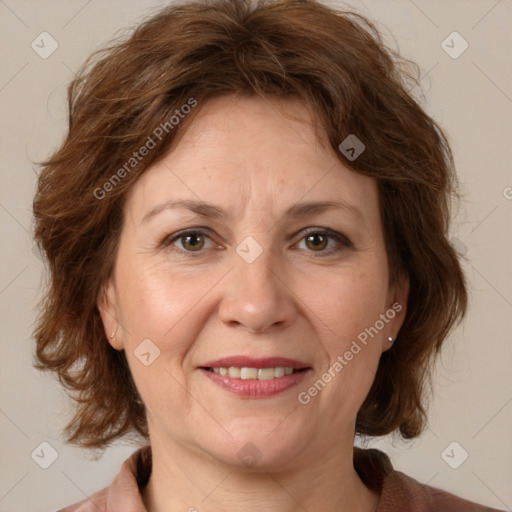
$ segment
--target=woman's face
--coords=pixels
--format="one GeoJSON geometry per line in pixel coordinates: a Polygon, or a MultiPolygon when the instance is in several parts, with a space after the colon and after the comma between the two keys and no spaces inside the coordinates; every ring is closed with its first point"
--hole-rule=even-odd
{"type": "Polygon", "coordinates": [[[375,180],[345,168],[335,153],[319,142],[305,106],[296,100],[263,100],[259,97],[220,97],[205,104],[175,149],[143,174],[133,187],[125,204],[124,221],[114,273],[99,304],[107,336],[118,327],[112,346],[125,351],[133,377],[146,407],[152,443],[178,445],[231,465],[282,468],[316,460],[338,443],[353,439],[356,414],[371,387],[382,351],[391,347],[387,337],[396,337],[405,313],[406,289],[389,286],[389,276],[375,180]],[[298,120],[284,118],[277,106],[281,105],[298,120]],[[290,366],[300,370],[288,376],[290,366]]]}

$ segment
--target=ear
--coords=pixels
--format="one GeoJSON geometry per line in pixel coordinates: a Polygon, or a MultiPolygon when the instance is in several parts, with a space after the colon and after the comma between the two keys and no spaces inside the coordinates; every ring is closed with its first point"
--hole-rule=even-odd
{"type": "Polygon", "coordinates": [[[122,329],[120,326],[117,297],[112,277],[102,287],[98,296],[97,305],[102,321],[106,337],[113,348],[117,350],[121,350],[124,348],[122,340],[122,329]]]}
{"type": "Polygon", "coordinates": [[[382,345],[382,352],[389,350],[396,339],[406,317],[408,297],[410,286],[410,281],[409,276],[405,273],[401,273],[396,282],[390,286],[388,297],[388,301],[385,316],[389,319],[383,332],[382,345]],[[390,337],[393,341],[389,341],[390,337]]]}

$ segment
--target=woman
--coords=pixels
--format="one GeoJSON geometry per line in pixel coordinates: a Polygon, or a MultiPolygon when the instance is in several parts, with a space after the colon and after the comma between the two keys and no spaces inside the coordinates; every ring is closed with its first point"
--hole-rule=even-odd
{"type": "Polygon", "coordinates": [[[43,166],[34,203],[35,235],[48,260],[51,279],[36,330],[38,368],[54,370],[77,401],[76,413],[66,430],[68,441],[87,448],[104,448],[115,439],[134,433],[150,442],[126,461],[112,485],[64,512],[114,511],[135,512],[249,510],[451,511],[492,510],[420,483],[394,469],[384,452],[354,448],[354,435],[380,436],[397,431],[407,440],[419,436],[425,424],[424,392],[431,365],[448,333],[465,313],[466,287],[456,254],[446,239],[449,201],[454,179],[453,158],[442,131],[407,92],[414,81],[404,61],[385,47],[372,24],[356,14],[336,12],[312,0],[257,2],[219,0],[190,2],[169,6],[139,26],[127,40],[117,43],[86,64],[69,88],[69,132],[61,148],[43,166]]]}

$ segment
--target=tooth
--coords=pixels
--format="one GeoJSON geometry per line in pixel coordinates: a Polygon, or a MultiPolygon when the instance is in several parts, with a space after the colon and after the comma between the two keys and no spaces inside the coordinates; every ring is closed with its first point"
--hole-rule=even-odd
{"type": "Polygon", "coordinates": [[[257,370],[257,374],[258,380],[270,380],[274,378],[275,369],[273,368],[265,368],[263,369],[259,369],[257,370]]]}
{"type": "Polygon", "coordinates": [[[285,368],[283,367],[276,367],[274,370],[274,377],[279,378],[277,377],[281,377],[285,375],[285,368]]]}
{"type": "Polygon", "coordinates": [[[245,380],[252,379],[257,379],[258,377],[258,369],[254,368],[250,368],[245,367],[241,368],[241,373],[240,375],[241,379],[245,380]]]}
{"type": "Polygon", "coordinates": [[[236,378],[240,378],[241,376],[241,368],[235,367],[229,367],[228,371],[228,375],[231,377],[236,378]]]}
{"type": "Polygon", "coordinates": [[[281,377],[295,373],[297,370],[290,367],[258,368],[242,367],[217,367],[212,369],[214,373],[244,380],[269,380],[281,377]]]}

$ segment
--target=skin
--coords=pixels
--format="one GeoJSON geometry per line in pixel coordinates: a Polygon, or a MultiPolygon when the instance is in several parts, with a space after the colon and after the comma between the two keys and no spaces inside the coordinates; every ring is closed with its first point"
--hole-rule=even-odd
{"type": "Polygon", "coordinates": [[[365,486],[353,468],[353,449],[356,415],[371,386],[381,353],[391,347],[387,337],[395,338],[404,319],[408,282],[391,286],[375,181],[346,167],[317,131],[307,108],[298,101],[229,96],[205,102],[177,146],[135,183],[125,203],[124,222],[114,271],[98,302],[108,339],[116,350],[125,350],[131,371],[146,408],[153,455],[153,473],[142,497],[149,512],[192,510],[204,511],[319,510],[375,511],[380,497],[365,486]],[[306,362],[312,369],[300,385],[268,399],[242,399],[215,385],[197,368],[212,359],[239,354],[257,357],[282,356],[306,362]],[[299,392],[306,390],[343,355],[361,332],[372,325],[397,301],[404,307],[306,406],[297,401],[299,392]],[[211,202],[227,211],[225,219],[205,218],[185,209],[165,209],[143,221],[146,215],[165,202],[180,199],[211,202]],[[291,205],[313,201],[342,201],[359,210],[332,209],[291,219],[284,213],[291,205]],[[264,251],[250,264],[235,252],[238,245],[251,235],[264,251]],[[150,338],[161,354],[147,367],[133,353],[142,340],[150,338]],[[261,455],[256,465],[248,467],[236,453],[250,441],[261,455]],[[205,236],[191,239],[178,238],[166,244],[180,229],[206,227],[205,236]],[[321,234],[327,227],[351,240],[347,245],[321,234]],[[309,241],[305,228],[316,228],[317,238],[309,241]]]}

